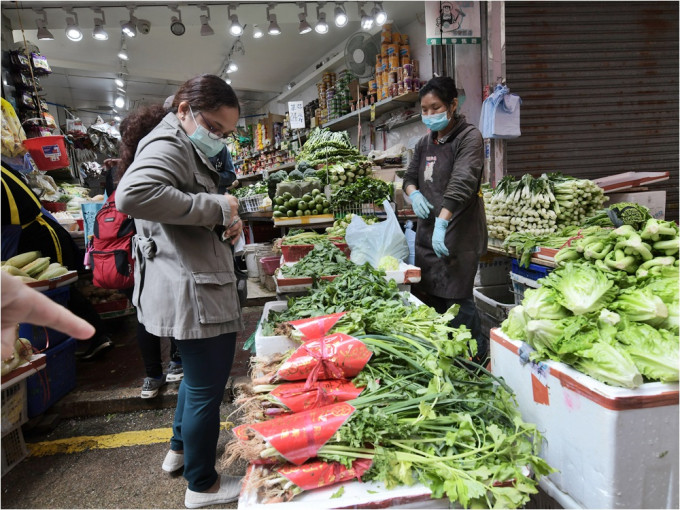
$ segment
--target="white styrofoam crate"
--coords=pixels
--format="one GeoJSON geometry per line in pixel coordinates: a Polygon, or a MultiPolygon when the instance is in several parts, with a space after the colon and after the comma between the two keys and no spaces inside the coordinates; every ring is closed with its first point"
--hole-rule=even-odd
{"type": "Polygon", "coordinates": [[[535,424],[544,437],[541,456],[557,471],[539,482],[548,493],[565,507],[602,508],[678,508],[679,443],[678,384],[648,383],[632,390],[610,386],[596,380],[561,363],[551,361],[522,363],[527,357],[529,345],[509,339],[497,328],[491,331],[491,372],[504,379],[516,394],[519,410],[524,420],[535,424]]]}
{"type": "Polygon", "coordinates": [[[281,311],[287,309],[287,301],[272,301],[265,303],[261,320],[255,334],[255,339],[256,355],[259,357],[265,357],[284,352],[298,347],[300,345],[286,336],[282,335],[272,336],[264,336],[262,333],[262,323],[267,320],[270,311],[281,311]]]}

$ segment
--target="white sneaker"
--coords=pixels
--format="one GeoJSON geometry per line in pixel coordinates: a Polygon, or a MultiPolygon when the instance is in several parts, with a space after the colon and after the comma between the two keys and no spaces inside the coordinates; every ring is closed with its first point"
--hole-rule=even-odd
{"type": "Polygon", "coordinates": [[[200,492],[195,492],[187,488],[185,498],[185,506],[190,509],[199,508],[210,505],[223,504],[237,500],[240,494],[240,490],[242,478],[230,476],[222,474],[220,480],[220,486],[218,492],[214,493],[200,492]]]}
{"type": "Polygon", "coordinates": [[[162,464],[162,468],[165,472],[172,473],[182,468],[184,464],[184,457],[183,453],[179,453],[172,450],[169,450],[162,464]]]}
{"type": "Polygon", "coordinates": [[[181,363],[170,361],[166,377],[166,382],[180,382],[183,378],[183,368],[181,363]]]}
{"type": "Polygon", "coordinates": [[[152,398],[156,397],[158,393],[160,388],[166,383],[166,376],[164,373],[159,380],[151,377],[146,377],[144,380],[141,392],[141,398],[144,399],[152,398]]]}

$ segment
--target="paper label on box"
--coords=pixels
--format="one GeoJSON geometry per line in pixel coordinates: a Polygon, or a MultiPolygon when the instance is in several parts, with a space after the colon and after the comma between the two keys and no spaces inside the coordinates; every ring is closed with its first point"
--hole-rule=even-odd
{"type": "Polygon", "coordinates": [[[550,370],[546,363],[530,361],[530,354],[535,350],[526,343],[522,343],[519,349],[518,354],[519,360],[521,365],[530,364],[531,374],[531,380],[533,396],[533,400],[537,403],[545,405],[549,405],[548,378],[550,370]]]}

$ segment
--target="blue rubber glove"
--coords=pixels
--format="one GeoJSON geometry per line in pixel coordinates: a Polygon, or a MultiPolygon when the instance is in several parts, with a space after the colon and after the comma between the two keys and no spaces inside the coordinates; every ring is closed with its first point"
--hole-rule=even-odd
{"type": "Polygon", "coordinates": [[[409,195],[410,200],[412,201],[413,209],[415,213],[418,217],[422,219],[426,219],[429,215],[431,210],[433,209],[433,205],[424,197],[420,191],[416,190],[409,195]]]}
{"type": "Polygon", "coordinates": [[[436,255],[440,258],[444,256],[448,256],[449,252],[445,244],[445,239],[446,231],[449,221],[445,220],[441,218],[437,217],[435,220],[435,225],[433,233],[432,242],[433,248],[436,255]]]}

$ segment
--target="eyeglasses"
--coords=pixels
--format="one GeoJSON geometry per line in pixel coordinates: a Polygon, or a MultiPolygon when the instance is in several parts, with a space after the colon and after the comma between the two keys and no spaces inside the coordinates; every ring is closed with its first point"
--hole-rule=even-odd
{"type": "Polygon", "coordinates": [[[201,112],[197,112],[201,117],[205,123],[208,129],[208,136],[215,140],[225,139],[229,140],[233,140],[233,133],[229,133],[225,134],[218,130],[214,128],[201,112]]]}

